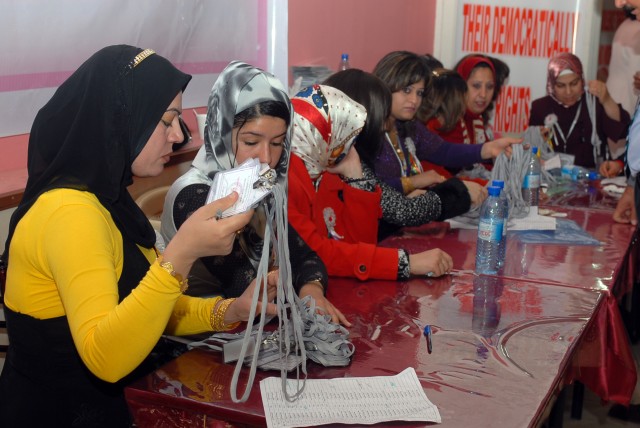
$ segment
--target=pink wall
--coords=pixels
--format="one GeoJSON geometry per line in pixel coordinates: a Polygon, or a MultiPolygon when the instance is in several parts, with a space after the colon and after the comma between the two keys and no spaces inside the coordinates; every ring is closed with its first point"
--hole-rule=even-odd
{"type": "MultiPolygon", "coordinates": [[[[379,59],[388,52],[395,50],[409,50],[418,53],[433,53],[436,0],[289,0],[289,65],[325,65],[333,69],[337,67],[342,52],[350,53],[350,63],[352,67],[371,71],[379,59]]],[[[10,137],[0,138],[0,172],[25,169],[26,165],[28,134],[10,137]]],[[[0,194],[5,190],[0,182],[0,194]]]]}
{"type": "Polygon", "coordinates": [[[337,69],[341,53],[349,53],[351,67],[371,71],[379,59],[387,53],[396,50],[407,50],[422,54],[433,53],[436,4],[436,0],[289,0],[289,65],[325,65],[332,69],[337,69]]]}

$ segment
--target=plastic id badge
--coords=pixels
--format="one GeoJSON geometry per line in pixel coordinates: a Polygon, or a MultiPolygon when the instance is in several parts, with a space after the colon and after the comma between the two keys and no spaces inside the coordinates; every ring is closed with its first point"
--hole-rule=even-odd
{"type": "Polygon", "coordinates": [[[271,193],[272,186],[275,184],[277,173],[266,164],[262,165],[258,159],[252,158],[235,168],[228,170],[216,173],[206,201],[207,204],[224,197],[234,191],[238,193],[239,199],[234,205],[223,212],[221,217],[223,218],[247,211],[261,200],[271,193]]]}

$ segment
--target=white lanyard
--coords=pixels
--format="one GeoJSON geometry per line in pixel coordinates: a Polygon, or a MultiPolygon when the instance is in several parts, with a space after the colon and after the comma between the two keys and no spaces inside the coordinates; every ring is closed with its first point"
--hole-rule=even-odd
{"type": "Polygon", "coordinates": [[[556,129],[558,133],[562,139],[564,147],[564,151],[566,154],[567,148],[567,141],[574,129],[581,112],[581,106],[582,100],[581,100],[579,105],[578,106],[576,114],[571,125],[568,133],[566,139],[559,123],[556,123],[556,129]]]}

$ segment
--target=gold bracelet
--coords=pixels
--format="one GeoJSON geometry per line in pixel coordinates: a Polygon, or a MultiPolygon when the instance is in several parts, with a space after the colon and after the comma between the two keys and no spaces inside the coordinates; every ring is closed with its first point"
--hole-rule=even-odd
{"type": "Polygon", "coordinates": [[[167,261],[163,261],[163,257],[161,254],[156,260],[160,267],[165,270],[178,281],[181,293],[187,292],[188,286],[188,278],[183,278],[181,274],[180,274],[175,271],[172,263],[167,261]]]}
{"type": "Polygon", "coordinates": [[[320,280],[317,279],[315,280],[306,281],[304,285],[310,284],[314,284],[320,287],[324,294],[324,286],[320,280]]]}
{"type": "Polygon", "coordinates": [[[211,311],[210,316],[210,321],[211,327],[213,331],[222,331],[231,330],[237,327],[240,323],[240,321],[233,323],[229,324],[225,324],[224,319],[228,307],[237,299],[233,298],[229,299],[219,300],[214,306],[211,311]]]}
{"type": "Polygon", "coordinates": [[[415,190],[415,188],[412,183],[409,177],[401,177],[401,182],[404,194],[408,194],[415,190]]]}

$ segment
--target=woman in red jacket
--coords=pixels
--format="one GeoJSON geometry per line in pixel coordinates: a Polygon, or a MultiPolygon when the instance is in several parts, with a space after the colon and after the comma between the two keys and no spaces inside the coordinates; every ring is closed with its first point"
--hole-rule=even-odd
{"type": "Polygon", "coordinates": [[[327,86],[315,85],[301,91],[291,100],[295,113],[289,180],[289,199],[288,214],[290,223],[307,243],[323,260],[330,275],[352,277],[362,280],[370,279],[407,279],[412,275],[440,276],[449,272],[452,267],[452,258],[439,248],[411,255],[404,249],[377,247],[378,223],[382,215],[380,202],[381,190],[371,169],[362,164],[356,150],[350,150],[363,127],[367,116],[365,109],[338,90],[327,86]]]}

